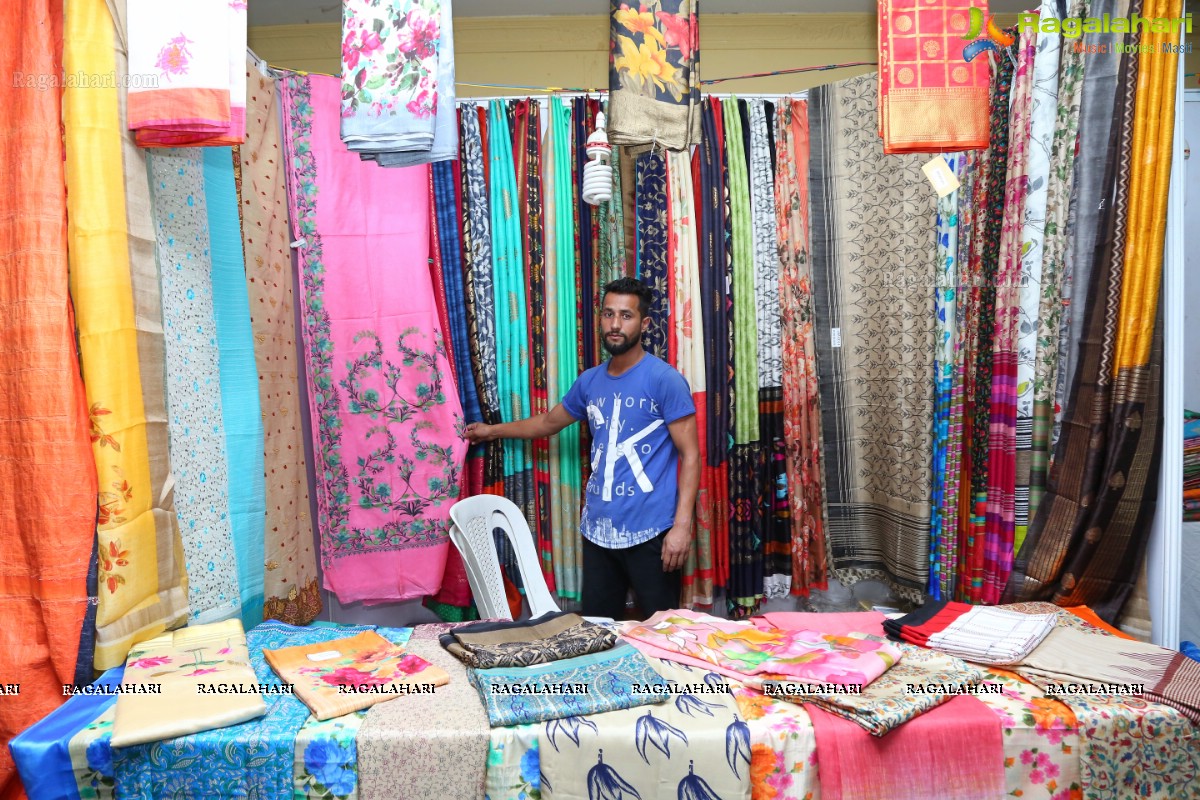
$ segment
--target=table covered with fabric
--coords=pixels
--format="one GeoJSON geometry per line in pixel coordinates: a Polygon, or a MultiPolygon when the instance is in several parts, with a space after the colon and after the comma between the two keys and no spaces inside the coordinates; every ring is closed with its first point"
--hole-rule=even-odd
{"type": "MultiPolygon", "coordinates": [[[[320,723],[294,694],[263,695],[269,712],[257,720],[152,744],[116,749],[109,747],[115,696],[79,693],[10,744],[30,798],[182,797],[335,798],[478,798],[520,800],[539,798],[666,797],[782,799],[886,796],[893,797],[945,797],[943,782],[959,781],[959,797],[1104,798],[1186,796],[1187,786],[1200,779],[1200,746],[1191,723],[1176,709],[1134,698],[1060,702],[1009,671],[987,668],[984,681],[1001,687],[997,692],[957,698],[877,738],[816,708],[770,697],[704,668],[649,659],[670,691],[666,703],[524,725],[490,728],[479,695],[467,680],[465,668],[436,643],[449,626],[442,624],[409,629],[373,629],[447,671],[451,681],[431,694],[408,695],[320,723]],[[973,764],[977,740],[998,735],[1003,758],[995,764],[973,764]],[[963,761],[953,776],[930,774],[929,767],[963,761]]],[[[270,620],[247,632],[251,663],[260,684],[280,685],[262,650],[334,641],[371,629],[360,626],[294,627],[270,620]]],[[[94,686],[120,684],[122,667],[105,673],[94,686]]]]}

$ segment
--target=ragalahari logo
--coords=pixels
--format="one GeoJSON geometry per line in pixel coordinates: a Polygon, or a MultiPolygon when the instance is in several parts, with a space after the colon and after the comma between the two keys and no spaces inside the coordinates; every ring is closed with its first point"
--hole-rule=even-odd
{"type": "Polygon", "coordinates": [[[996,25],[994,16],[986,16],[983,10],[973,6],[969,11],[970,16],[968,32],[962,38],[970,42],[964,46],[962,55],[965,61],[969,63],[977,56],[988,51],[998,52],[1003,48],[1012,45],[1015,40],[1013,36],[1007,34],[996,25]],[[986,28],[986,35],[982,35],[986,28]]]}

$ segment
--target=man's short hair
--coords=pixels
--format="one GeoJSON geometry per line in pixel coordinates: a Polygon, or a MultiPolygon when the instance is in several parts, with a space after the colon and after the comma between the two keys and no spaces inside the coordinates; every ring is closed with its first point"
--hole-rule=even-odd
{"type": "Polygon", "coordinates": [[[650,287],[636,278],[628,277],[623,277],[610,282],[603,287],[602,302],[604,297],[610,294],[635,295],[638,299],[639,312],[643,318],[648,316],[653,299],[653,292],[650,287]]]}

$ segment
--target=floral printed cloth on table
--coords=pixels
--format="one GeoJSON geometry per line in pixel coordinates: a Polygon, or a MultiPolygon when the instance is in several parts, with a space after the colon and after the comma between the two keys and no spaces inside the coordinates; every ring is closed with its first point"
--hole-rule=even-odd
{"type": "Polygon", "coordinates": [[[669,696],[659,677],[643,655],[627,644],[620,644],[610,650],[546,664],[502,669],[468,670],[468,677],[479,693],[493,727],[546,721],[665,702],[669,696]]]}
{"type": "Polygon", "coordinates": [[[653,659],[646,667],[658,684],[669,688],[669,702],[654,706],[549,720],[541,727],[538,739],[540,762],[540,789],[543,800],[598,800],[602,798],[680,798],[688,800],[736,800],[750,797],[752,761],[750,730],[733,695],[734,685],[713,673],[653,659]]]}
{"type": "Polygon", "coordinates": [[[701,659],[747,677],[760,674],[836,684],[869,684],[899,661],[903,651],[881,638],[862,634],[838,636],[810,631],[787,631],[779,629],[755,627],[749,623],[725,620],[706,614],[684,610],[662,611],[644,622],[627,624],[621,635],[627,638],[642,641],[662,649],[701,659]]]}
{"type": "Polygon", "coordinates": [[[256,676],[250,666],[246,639],[240,620],[235,619],[169,632],[139,644],[129,654],[122,683],[122,692],[117,699],[112,738],[112,747],[128,747],[236,724],[264,715],[268,709],[258,691],[256,676]],[[208,693],[203,690],[215,683],[254,687],[245,693],[208,693]]]}
{"type": "Polygon", "coordinates": [[[493,622],[475,623],[459,627],[439,637],[440,644],[466,665],[478,669],[531,666],[608,650],[617,643],[617,636],[613,631],[585,620],[575,613],[552,612],[534,620],[513,622],[493,622]]]}
{"type": "Polygon", "coordinates": [[[741,714],[750,731],[752,800],[820,800],[821,794],[814,727],[807,711],[801,706],[767,697],[756,690],[740,687],[732,690],[741,714]]]}
{"type": "MultiPolygon", "coordinates": [[[[369,711],[365,709],[321,722],[310,716],[296,736],[294,751],[294,800],[324,800],[332,795],[343,800],[357,800],[359,793],[359,771],[356,736],[369,711]]],[[[412,634],[412,628],[379,630],[393,646],[404,647],[412,634]]]]}
{"type": "Polygon", "coordinates": [[[903,659],[857,694],[832,692],[794,693],[795,684],[782,676],[758,675],[749,685],[795,703],[812,703],[825,710],[854,722],[877,736],[882,736],[920,714],[946,701],[953,696],[935,688],[930,691],[911,691],[910,686],[936,687],[941,686],[968,687],[979,683],[983,677],[983,671],[945,654],[900,643],[903,659]]]}
{"type": "Polygon", "coordinates": [[[445,671],[391,644],[377,633],[364,632],[348,638],[278,650],[265,650],[263,654],[282,680],[293,685],[295,692],[319,721],[350,713],[411,693],[431,691],[425,687],[445,685],[450,680],[445,671]]]}
{"type": "Polygon", "coordinates": [[[347,0],[343,4],[341,90],[341,138],[349,150],[385,166],[403,166],[457,159],[459,139],[455,106],[455,79],[451,0],[347,0]]]}
{"type": "Polygon", "coordinates": [[[540,761],[539,732],[542,725],[529,724],[507,727],[492,728],[488,750],[485,797],[489,800],[542,800],[542,787],[540,761]]]}
{"type": "Polygon", "coordinates": [[[1058,613],[1032,615],[1009,610],[977,606],[953,601],[933,601],[907,615],[885,621],[882,626],[892,638],[942,651],[976,663],[998,665],[1018,663],[1032,652],[1055,627],[1058,613]]]}
{"type": "MultiPolygon", "coordinates": [[[[257,797],[266,800],[292,800],[294,789],[294,751],[297,734],[311,717],[308,708],[293,694],[282,689],[280,681],[262,654],[264,649],[276,649],[333,640],[367,630],[365,626],[303,628],[268,620],[247,633],[246,639],[257,683],[277,687],[262,696],[267,705],[266,715],[240,725],[203,732],[176,739],[113,750],[115,777],[122,798],[193,797],[257,797]]],[[[380,629],[385,636],[392,635],[390,629],[380,629]]]]}
{"type": "Polygon", "coordinates": [[[141,147],[212,146],[237,144],[245,140],[247,13],[247,0],[201,0],[172,6],[170,14],[164,14],[157,0],[128,0],[125,18],[128,22],[129,75],[145,78],[152,76],[158,81],[135,82],[128,90],[128,125],[141,147]]]}

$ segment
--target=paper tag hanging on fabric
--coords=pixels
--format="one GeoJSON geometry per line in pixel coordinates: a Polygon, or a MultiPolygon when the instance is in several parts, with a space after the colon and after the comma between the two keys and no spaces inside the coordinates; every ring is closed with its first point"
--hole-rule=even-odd
{"type": "Polygon", "coordinates": [[[308,654],[307,657],[309,660],[318,662],[340,657],[342,654],[336,650],[329,651],[323,651],[318,653],[308,654]]]}
{"type": "Polygon", "coordinates": [[[955,175],[942,155],[938,155],[923,166],[922,170],[934,188],[939,198],[944,197],[959,188],[960,182],[955,175]]]}
{"type": "Polygon", "coordinates": [[[835,349],[842,347],[842,340],[841,333],[840,328],[831,328],[831,347],[835,349]]]}

